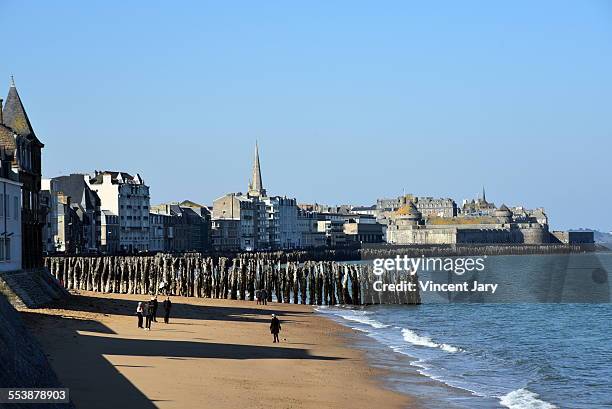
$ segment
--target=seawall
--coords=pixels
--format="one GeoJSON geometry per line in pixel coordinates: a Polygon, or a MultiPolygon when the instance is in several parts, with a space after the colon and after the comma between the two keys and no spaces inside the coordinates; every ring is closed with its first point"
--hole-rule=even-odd
{"type": "MultiPolygon", "coordinates": [[[[24,326],[18,313],[2,294],[0,294],[0,388],[56,388],[61,386],[38,342],[34,339],[24,326]]],[[[54,403],[44,404],[0,404],[0,408],[38,409],[42,407],[50,409],[74,409],[74,404],[58,404],[54,403]]]]}

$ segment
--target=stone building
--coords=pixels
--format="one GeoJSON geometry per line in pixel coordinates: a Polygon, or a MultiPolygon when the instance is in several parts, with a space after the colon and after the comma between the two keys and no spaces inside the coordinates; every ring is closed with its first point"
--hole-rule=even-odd
{"type": "Polygon", "coordinates": [[[101,210],[100,215],[100,228],[101,232],[100,251],[105,254],[115,254],[119,252],[120,248],[120,231],[119,216],[108,210],[101,210]]]}
{"type": "Polygon", "coordinates": [[[0,153],[0,222],[1,226],[0,241],[0,272],[13,271],[21,270],[22,266],[21,201],[21,184],[19,181],[19,175],[11,168],[13,157],[8,155],[3,149],[0,153]]]}
{"type": "Polygon", "coordinates": [[[170,245],[166,243],[173,237],[173,231],[171,231],[170,223],[169,219],[172,217],[162,214],[154,213],[154,205],[149,215],[149,251],[156,252],[163,252],[170,245]]]}
{"type": "Polygon", "coordinates": [[[460,216],[452,218],[431,218],[425,219],[412,202],[408,202],[394,213],[389,219],[389,223],[386,234],[388,242],[394,244],[447,244],[466,243],[483,244],[514,243],[537,244],[547,243],[550,241],[548,229],[548,225],[542,225],[533,220],[529,221],[515,220],[512,211],[504,204],[487,216],[460,216]]]}
{"type": "Polygon", "coordinates": [[[383,227],[372,215],[361,215],[347,219],[344,224],[343,229],[344,233],[349,241],[360,243],[379,243],[383,242],[383,227]]]}
{"type": "Polygon", "coordinates": [[[336,206],[300,204],[299,207],[300,214],[308,214],[310,218],[316,220],[316,231],[320,234],[324,236],[325,240],[319,237],[315,238],[317,247],[323,246],[338,247],[359,243],[378,243],[384,241],[386,225],[379,222],[379,212],[375,206],[367,207],[352,206],[346,205],[336,206]]]}
{"type": "Polygon", "coordinates": [[[150,213],[150,234],[151,242],[149,248],[152,251],[185,252],[193,251],[205,253],[211,249],[211,216],[208,208],[190,201],[184,201],[180,203],[169,203],[152,206],[150,213]]]}
{"type": "Polygon", "coordinates": [[[268,243],[267,240],[262,242],[260,231],[267,228],[267,220],[262,221],[260,212],[261,202],[252,199],[240,193],[231,193],[214,200],[213,205],[212,219],[213,221],[212,228],[213,246],[218,250],[239,250],[253,251],[267,248],[268,243]]]}
{"type": "Polygon", "coordinates": [[[269,245],[271,249],[294,249],[300,247],[302,240],[301,235],[298,231],[298,209],[296,199],[277,196],[271,197],[263,197],[262,200],[266,206],[266,212],[268,224],[267,231],[269,238],[269,245]]]}
{"type": "Polygon", "coordinates": [[[595,244],[594,231],[577,230],[579,231],[569,230],[571,231],[555,231],[551,232],[552,240],[554,243],[571,244],[595,244]]]}
{"type": "Polygon", "coordinates": [[[532,210],[528,209],[521,206],[517,206],[510,209],[513,214],[513,220],[520,223],[537,223],[543,225],[549,225],[548,218],[543,208],[537,208],[532,210]]]}
{"type": "Polygon", "coordinates": [[[496,210],[495,204],[487,201],[484,186],[480,197],[476,199],[470,199],[472,200],[465,199],[462,204],[461,211],[461,215],[472,216],[485,216],[490,214],[496,210]]]}
{"type": "Polygon", "coordinates": [[[58,247],[57,240],[59,224],[58,221],[58,200],[59,198],[57,194],[52,194],[51,180],[47,179],[43,179],[41,182],[41,189],[40,198],[41,208],[45,208],[42,233],[42,245],[43,253],[49,254],[58,251],[58,247]]]}
{"type": "Polygon", "coordinates": [[[333,214],[350,214],[354,206],[348,205],[339,205],[335,206],[315,203],[314,204],[302,203],[297,206],[302,210],[312,212],[318,213],[333,214]]]}
{"type": "Polygon", "coordinates": [[[41,200],[46,209],[43,230],[43,248],[45,253],[53,253],[78,254],[85,251],[85,243],[83,220],[85,215],[80,210],[79,206],[73,204],[70,197],[56,187],[53,179],[43,179],[42,183],[41,200]]]}
{"type": "Polygon", "coordinates": [[[32,127],[13,80],[12,79],[5,104],[0,99],[0,147],[12,158],[12,166],[18,174],[22,195],[21,201],[22,249],[22,265],[24,269],[38,268],[42,266],[42,218],[39,195],[41,188],[41,153],[44,145],[37,137],[32,127]]]}
{"type": "Polygon", "coordinates": [[[268,196],[262,181],[258,146],[256,145],[252,172],[247,194],[237,193],[231,193],[214,200],[212,214],[213,244],[216,249],[223,250],[233,250],[237,249],[249,251],[275,249],[288,249],[301,248],[306,243],[316,245],[318,236],[309,227],[314,225],[303,219],[298,223],[298,214],[300,210],[295,199],[282,196],[268,196]]]}
{"type": "Polygon", "coordinates": [[[303,248],[305,249],[326,247],[326,233],[318,230],[318,213],[306,211],[298,207],[297,224],[297,230],[299,239],[298,248],[303,248]]]}
{"type": "Polygon", "coordinates": [[[323,233],[326,239],[326,246],[335,248],[338,247],[342,247],[347,245],[349,241],[344,231],[344,220],[332,219],[328,219],[326,220],[317,220],[317,226],[318,232],[323,233]]]}
{"type": "Polygon", "coordinates": [[[241,249],[241,237],[240,233],[241,229],[241,223],[240,219],[235,219],[224,218],[220,219],[212,219],[212,228],[211,232],[212,236],[212,244],[214,249],[218,251],[236,251],[241,249]]]}
{"type": "Polygon", "coordinates": [[[376,217],[378,217],[379,213],[379,211],[376,205],[371,205],[373,206],[357,206],[351,207],[350,212],[351,214],[360,215],[370,215],[376,217]]]}
{"type": "Polygon", "coordinates": [[[135,177],[125,172],[109,171],[96,171],[93,177],[87,179],[88,186],[99,195],[102,210],[108,210],[119,218],[119,251],[131,253],[149,250],[149,217],[150,197],[149,188],[137,173],[135,177]]]}
{"type": "Polygon", "coordinates": [[[50,183],[43,181],[45,185],[42,190],[46,190],[52,187],[51,194],[61,193],[70,198],[70,206],[74,209],[80,220],[80,224],[83,228],[82,237],[82,241],[77,250],[79,253],[86,252],[95,252],[100,251],[101,245],[101,202],[99,197],[96,192],[91,189],[87,182],[89,175],[77,174],[71,174],[71,175],[52,178],[50,183]]]}
{"type": "Polygon", "coordinates": [[[379,212],[379,215],[385,215],[386,213],[393,212],[397,210],[408,202],[412,202],[423,217],[454,217],[458,214],[458,210],[456,202],[450,198],[417,197],[411,194],[407,194],[393,199],[378,199],[376,206],[379,212]]]}

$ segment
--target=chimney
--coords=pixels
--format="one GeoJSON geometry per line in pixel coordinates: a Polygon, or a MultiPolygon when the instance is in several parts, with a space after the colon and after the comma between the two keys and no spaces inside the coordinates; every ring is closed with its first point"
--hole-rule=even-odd
{"type": "Polygon", "coordinates": [[[3,124],[3,99],[0,98],[0,124],[3,124]]]}

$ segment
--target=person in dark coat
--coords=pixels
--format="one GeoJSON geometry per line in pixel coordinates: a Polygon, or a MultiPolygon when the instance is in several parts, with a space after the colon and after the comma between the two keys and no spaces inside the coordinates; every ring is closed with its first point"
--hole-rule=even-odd
{"type": "Polygon", "coordinates": [[[154,299],[152,296],[152,298],[146,305],[146,313],[145,330],[150,330],[151,326],[151,322],[153,321],[154,313],[154,305],[153,301],[154,299]]]}
{"type": "Polygon", "coordinates": [[[156,316],[158,307],[158,303],[157,296],[156,296],[152,298],[153,307],[152,318],[154,322],[157,322],[156,316]]]}
{"type": "Polygon", "coordinates": [[[264,288],[265,289],[261,289],[261,295],[260,293],[261,298],[261,302],[263,305],[267,305],[267,303],[268,293],[266,289],[264,288]]]}
{"type": "Polygon", "coordinates": [[[172,305],[172,304],[169,297],[169,295],[166,300],[163,301],[164,313],[164,323],[168,324],[169,322],[170,313],[172,305]]]}
{"type": "Polygon", "coordinates": [[[138,318],[138,328],[143,328],[143,314],[144,310],[143,303],[141,302],[139,302],[137,307],[136,314],[138,318]]]}
{"type": "Polygon", "coordinates": [[[276,316],[275,314],[272,314],[272,318],[270,326],[270,330],[273,335],[273,343],[280,342],[279,337],[279,333],[281,329],[281,325],[280,321],[276,316]]]}

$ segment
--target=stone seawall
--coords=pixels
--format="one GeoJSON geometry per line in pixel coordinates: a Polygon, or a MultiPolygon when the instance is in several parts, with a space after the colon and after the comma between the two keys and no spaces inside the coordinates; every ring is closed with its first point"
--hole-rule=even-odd
{"type": "Polygon", "coordinates": [[[378,244],[364,244],[358,247],[344,247],[329,249],[302,250],[278,252],[266,252],[258,253],[262,257],[277,258],[282,260],[303,262],[308,260],[323,261],[344,261],[371,260],[377,258],[392,258],[398,255],[406,255],[410,257],[437,257],[501,255],[552,254],[558,254],[581,253],[599,251],[609,251],[609,249],[599,245],[589,244],[483,244],[441,244],[437,245],[429,244],[398,245],[378,244]]]}
{"type": "MultiPolygon", "coordinates": [[[[62,387],[57,377],[51,368],[45,355],[38,343],[29,333],[24,326],[18,313],[1,293],[0,296],[0,387],[5,388],[47,388],[62,387]]],[[[42,408],[49,409],[74,409],[73,404],[8,404],[4,405],[0,403],[0,408],[38,409],[42,408]]]]}
{"type": "Polygon", "coordinates": [[[10,303],[17,308],[40,308],[51,304],[57,301],[67,298],[69,294],[49,272],[43,268],[33,270],[21,271],[0,272],[0,294],[5,295],[10,303]]]}
{"type": "MultiPolygon", "coordinates": [[[[288,303],[318,305],[334,305],[338,304],[357,305],[386,303],[405,304],[420,304],[419,292],[407,293],[379,294],[372,289],[374,282],[381,279],[374,274],[370,265],[349,265],[331,261],[319,261],[303,260],[301,253],[248,253],[233,258],[221,257],[204,257],[198,254],[141,256],[90,256],[45,257],[45,266],[68,289],[111,293],[146,294],[165,294],[192,297],[219,298],[242,300],[254,300],[256,289],[267,289],[268,300],[288,303]]],[[[406,273],[389,274],[384,280],[391,283],[403,281],[416,283],[417,277],[406,273]]]]}
{"type": "Polygon", "coordinates": [[[363,259],[368,259],[394,257],[397,255],[406,255],[410,257],[418,257],[422,256],[429,257],[477,256],[516,255],[557,254],[580,253],[591,252],[601,250],[600,246],[584,244],[468,244],[456,244],[452,245],[421,245],[399,246],[372,246],[359,249],[359,256],[363,259]]]}

